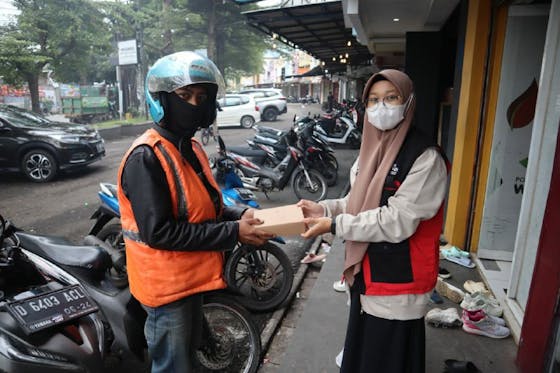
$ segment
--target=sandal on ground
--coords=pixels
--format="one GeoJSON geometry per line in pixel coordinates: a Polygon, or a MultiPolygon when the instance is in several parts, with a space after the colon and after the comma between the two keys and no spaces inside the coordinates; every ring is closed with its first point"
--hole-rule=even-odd
{"type": "Polygon", "coordinates": [[[468,258],[470,256],[469,252],[465,251],[460,249],[455,246],[451,246],[451,247],[439,249],[445,254],[443,255],[449,255],[459,257],[464,257],[468,258]]]}
{"type": "Polygon", "coordinates": [[[318,255],[311,253],[309,253],[299,262],[303,264],[308,264],[321,261],[325,259],[326,258],[326,254],[318,254],[318,255]]]}
{"type": "Polygon", "coordinates": [[[461,361],[453,359],[446,359],[445,362],[446,369],[443,371],[449,373],[482,373],[472,362],[468,361],[461,361]]]}
{"type": "Polygon", "coordinates": [[[469,258],[470,254],[468,252],[461,250],[454,246],[444,249],[440,249],[440,256],[449,261],[462,266],[469,268],[474,268],[475,266],[474,262],[469,258]]]}
{"type": "Polygon", "coordinates": [[[471,259],[464,257],[459,257],[448,255],[450,256],[443,256],[446,260],[459,265],[463,266],[467,268],[475,268],[475,264],[471,259]]]}
{"type": "Polygon", "coordinates": [[[488,294],[489,292],[484,283],[482,282],[476,282],[472,280],[466,280],[463,286],[466,291],[472,294],[476,292],[485,293],[483,294],[488,294]]]}

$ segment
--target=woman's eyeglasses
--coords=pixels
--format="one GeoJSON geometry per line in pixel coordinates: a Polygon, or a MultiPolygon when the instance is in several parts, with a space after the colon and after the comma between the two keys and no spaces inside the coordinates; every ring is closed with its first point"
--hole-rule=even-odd
{"type": "Polygon", "coordinates": [[[389,95],[385,97],[381,99],[380,99],[376,97],[372,97],[368,98],[365,102],[366,107],[372,107],[376,105],[380,102],[381,102],[386,106],[387,104],[392,105],[398,105],[400,98],[401,100],[401,96],[397,95],[389,95]]]}

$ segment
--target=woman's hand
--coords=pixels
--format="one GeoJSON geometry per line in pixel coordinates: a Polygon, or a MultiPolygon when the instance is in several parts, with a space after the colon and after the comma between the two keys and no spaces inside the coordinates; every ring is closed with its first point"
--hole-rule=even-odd
{"type": "Polygon", "coordinates": [[[309,200],[307,200],[301,199],[297,204],[297,206],[301,208],[304,216],[306,218],[314,218],[323,217],[325,214],[324,207],[317,203],[309,200]]]}
{"type": "Polygon", "coordinates": [[[331,228],[332,219],[329,217],[320,217],[318,218],[305,218],[304,223],[306,224],[307,230],[300,235],[304,238],[312,238],[330,232],[331,228]]]}

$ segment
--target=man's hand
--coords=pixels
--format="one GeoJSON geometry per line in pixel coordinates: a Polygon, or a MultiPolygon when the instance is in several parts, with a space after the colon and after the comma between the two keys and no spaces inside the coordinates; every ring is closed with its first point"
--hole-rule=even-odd
{"type": "Polygon", "coordinates": [[[324,207],[317,203],[309,200],[301,199],[297,204],[298,207],[302,208],[302,211],[305,218],[316,218],[325,216],[324,207]]]}
{"type": "Polygon", "coordinates": [[[275,235],[264,231],[260,229],[258,229],[258,225],[263,223],[261,220],[253,218],[243,218],[237,221],[239,225],[238,241],[244,244],[247,244],[255,246],[261,246],[265,244],[268,240],[274,238],[275,235]]]}
{"type": "Polygon", "coordinates": [[[304,223],[306,224],[307,230],[300,235],[305,238],[312,238],[320,235],[325,233],[329,233],[331,228],[332,219],[329,217],[321,217],[317,218],[305,218],[304,223]]]}
{"type": "Polygon", "coordinates": [[[254,217],[254,213],[255,209],[251,208],[247,208],[243,213],[241,216],[241,220],[253,219],[254,217]]]}

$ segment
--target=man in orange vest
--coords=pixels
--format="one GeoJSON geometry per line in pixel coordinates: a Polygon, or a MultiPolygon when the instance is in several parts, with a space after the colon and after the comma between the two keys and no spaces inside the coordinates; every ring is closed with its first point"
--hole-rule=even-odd
{"type": "Polygon", "coordinates": [[[149,70],[146,79],[146,97],[155,125],[135,140],[123,158],[118,175],[118,195],[127,260],[127,268],[131,293],[142,304],[148,315],[145,326],[145,334],[152,363],[152,372],[191,372],[193,351],[197,348],[202,322],[202,293],[227,287],[223,278],[223,251],[232,250],[238,242],[253,245],[262,245],[273,236],[255,227],[261,222],[253,218],[254,210],[223,206],[220,189],[213,178],[206,154],[200,144],[193,137],[197,129],[210,126],[216,116],[216,102],[218,95],[223,94],[225,86],[222,76],[212,61],[193,52],[178,52],[159,59],[149,70]]]}

